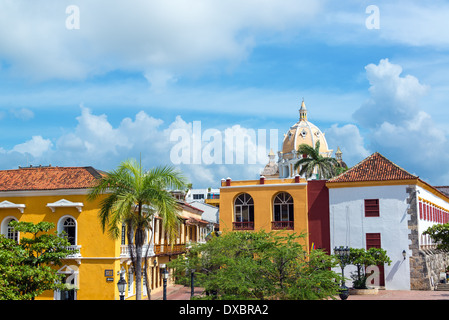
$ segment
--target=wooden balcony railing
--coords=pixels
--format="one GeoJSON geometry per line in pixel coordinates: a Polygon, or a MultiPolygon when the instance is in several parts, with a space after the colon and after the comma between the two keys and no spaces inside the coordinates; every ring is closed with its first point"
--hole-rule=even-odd
{"type": "Polygon", "coordinates": [[[294,222],[292,221],[272,221],[272,230],[293,230],[294,228],[294,222]]]}
{"type": "Polygon", "coordinates": [[[252,221],[248,221],[244,222],[233,222],[233,230],[254,230],[254,222],[252,221]]]}
{"type": "Polygon", "coordinates": [[[167,244],[155,244],[154,247],[154,251],[156,255],[171,254],[177,254],[181,253],[186,252],[186,245],[184,244],[173,244],[175,245],[167,244]]]}

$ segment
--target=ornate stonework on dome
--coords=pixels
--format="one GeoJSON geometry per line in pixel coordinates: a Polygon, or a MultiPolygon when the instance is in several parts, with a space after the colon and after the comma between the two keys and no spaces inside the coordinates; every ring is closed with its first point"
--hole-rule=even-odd
{"type": "Polygon", "coordinates": [[[299,121],[292,126],[284,136],[282,151],[278,151],[278,163],[279,177],[283,178],[294,177],[300,170],[294,170],[294,165],[298,160],[301,155],[297,154],[298,147],[302,144],[307,144],[315,148],[316,141],[320,141],[320,154],[325,157],[331,157],[333,150],[329,149],[325,136],[317,126],[307,120],[307,109],[303,100],[299,112],[300,116],[299,121]]]}

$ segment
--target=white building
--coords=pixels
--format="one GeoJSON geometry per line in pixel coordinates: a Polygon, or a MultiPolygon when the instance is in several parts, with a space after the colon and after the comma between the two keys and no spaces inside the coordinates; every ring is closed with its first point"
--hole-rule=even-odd
{"type": "MultiPolygon", "coordinates": [[[[388,255],[392,261],[391,265],[381,266],[379,276],[374,284],[391,290],[432,289],[438,283],[440,272],[444,271],[448,262],[447,255],[435,250],[435,244],[431,243],[429,238],[422,234],[428,227],[436,223],[444,223],[448,221],[449,203],[448,196],[423,181],[416,176],[409,173],[378,153],[374,153],[344,173],[328,181],[330,213],[330,234],[331,248],[338,246],[346,246],[354,248],[361,248],[380,247],[386,250],[388,255]]],[[[348,266],[345,270],[345,277],[355,270],[355,266],[348,266]]]]}
{"type": "Polygon", "coordinates": [[[219,227],[219,208],[215,206],[199,201],[194,201],[188,204],[203,211],[202,216],[202,220],[209,222],[208,223],[207,227],[207,232],[208,234],[213,231],[218,229],[219,227]]]}
{"type": "Polygon", "coordinates": [[[210,188],[206,189],[192,189],[188,190],[185,197],[185,201],[189,203],[194,201],[201,202],[205,202],[206,199],[212,199],[219,198],[220,189],[215,189],[210,188]]]}

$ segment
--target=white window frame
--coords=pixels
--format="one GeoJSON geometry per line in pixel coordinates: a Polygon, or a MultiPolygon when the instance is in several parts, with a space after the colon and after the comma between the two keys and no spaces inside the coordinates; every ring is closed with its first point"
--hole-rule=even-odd
{"type": "MultiPolygon", "coordinates": [[[[1,224],[1,234],[5,236],[5,237],[10,239],[12,238],[8,237],[9,229],[9,223],[12,221],[18,221],[18,219],[16,217],[12,216],[8,216],[4,218],[1,224]]],[[[20,233],[17,231],[15,232],[17,239],[12,239],[19,243],[20,239],[20,233]]]]}
{"type": "Polygon", "coordinates": [[[78,244],[78,223],[75,217],[74,217],[70,215],[63,215],[58,221],[57,225],[57,229],[58,233],[59,233],[63,232],[64,228],[64,222],[69,218],[73,219],[73,220],[75,223],[75,235],[74,244],[71,244],[75,246],[78,244]]]}

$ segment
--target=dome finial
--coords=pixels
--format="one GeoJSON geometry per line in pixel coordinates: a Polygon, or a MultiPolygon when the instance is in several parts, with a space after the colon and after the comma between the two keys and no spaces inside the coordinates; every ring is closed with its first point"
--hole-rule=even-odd
{"type": "Polygon", "coordinates": [[[307,121],[307,110],[305,105],[304,98],[302,100],[301,107],[299,111],[300,115],[300,121],[307,121]]]}

